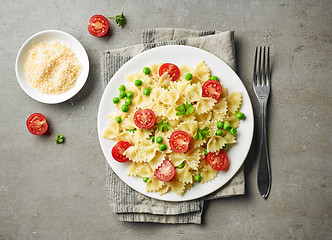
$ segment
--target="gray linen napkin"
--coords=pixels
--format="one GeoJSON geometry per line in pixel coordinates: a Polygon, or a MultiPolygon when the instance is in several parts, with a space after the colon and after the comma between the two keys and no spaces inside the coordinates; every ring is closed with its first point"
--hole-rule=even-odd
{"type": "MultiPolygon", "coordinates": [[[[191,223],[200,224],[204,204],[204,200],[209,200],[245,194],[245,182],[243,166],[238,172],[226,185],[213,193],[203,198],[184,202],[166,202],[150,198],[137,192],[124,183],[113,171],[107,164],[107,184],[108,196],[112,211],[117,214],[119,221],[138,222],[180,223],[191,223]]],[[[101,54],[101,77],[104,89],[112,77],[119,68],[132,57],[146,50],[156,47],[166,45],[187,45],[203,49],[217,56],[235,70],[235,61],[234,32],[230,31],[226,32],[210,31],[200,31],[184,29],[162,28],[157,28],[153,29],[148,29],[143,31],[143,43],[119,49],[106,51],[101,54]]]]}

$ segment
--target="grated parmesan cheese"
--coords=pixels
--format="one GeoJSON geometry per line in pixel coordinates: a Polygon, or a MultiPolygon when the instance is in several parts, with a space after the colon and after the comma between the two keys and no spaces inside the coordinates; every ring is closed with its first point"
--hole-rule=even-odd
{"type": "Polygon", "coordinates": [[[60,94],[65,92],[72,88],[75,84],[77,79],[80,74],[83,67],[82,66],[72,49],[64,44],[57,42],[52,43],[41,43],[33,47],[28,53],[28,57],[25,66],[27,77],[32,86],[43,93],[52,94],[60,94]]]}

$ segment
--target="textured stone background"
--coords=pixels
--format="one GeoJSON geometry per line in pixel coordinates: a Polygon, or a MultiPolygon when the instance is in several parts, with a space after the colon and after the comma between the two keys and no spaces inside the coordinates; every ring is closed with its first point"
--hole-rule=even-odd
{"type": "Polygon", "coordinates": [[[0,88],[1,118],[0,137],[0,239],[200,239],[204,238],[215,239],[328,239],[331,235],[331,174],[331,92],[332,88],[331,73],[331,51],[332,1],[157,1],[108,1],[104,0],[94,1],[83,0],[79,1],[32,1],[14,0],[1,3],[0,68],[1,73],[0,88]],[[107,202],[105,181],[106,163],[99,144],[96,129],[97,111],[102,92],[100,77],[99,55],[101,51],[140,43],[142,28],[171,27],[207,30],[235,30],[238,73],[250,94],[256,117],[256,128],[254,142],[245,164],[247,183],[245,196],[213,201],[205,205],[203,225],[171,225],[119,222],[111,212],[107,202]],[[77,38],[86,49],[90,59],[90,72],[88,80],[82,91],[73,98],[73,106],[69,101],[55,105],[42,104],[28,97],[18,85],[14,69],[17,52],[26,39],[35,33],[48,29],[57,29],[68,32],[77,38]],[[254,95],[251,82],[255,46],[271,45],[273,66],[272,81],[272,95],[270,99],[268,129],[273,181],[271,194],[266,202],[259,196],[256,185],[258,132],[259,126],[258,104],[254,95]],[[116,15],[122,11],[127,18],[127,25],[121,30],[111,21],[111,34],[102,38],[93,38],[87,31],[88,20],[93,14],[116,15]],[[46,115],[51,126],[50,135],[37,137],[28,133],[25,124],[26,119],[32,112],[41,112],[46,115]],[[56,146],[52,141],[55,135],[60,133],[66,136],[66,144],[56,146]]]}

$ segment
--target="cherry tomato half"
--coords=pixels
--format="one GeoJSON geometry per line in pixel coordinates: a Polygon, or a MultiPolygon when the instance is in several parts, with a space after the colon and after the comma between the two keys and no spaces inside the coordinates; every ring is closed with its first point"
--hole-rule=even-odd
{"type": "Polygon", "coordinates": [[[180,76],[180,72],[179,68],[175,65],[171,63],[166,63],[162,65],[159,69],[159,76],[162,76],[166,71],[168,74],[172,79],[172,81],[176,81],[179,77],[180,76]]]}
{"type": "Polygon", "coordinates": [[[141,110],[137,110],[134,115],[134,122],[138,128],[143,129],[148,129],[153,127],[155,123],[156,118],[154,112],[150,109],[143,109],[145,110],[139,109],[141,110]]]}
{"type": "Polygon", "coordinates": [[[130,159],[123,154],[130,146],[132,146],[129,142],[125,141],[120,141],[113,147],[111,152],[114,159],[119,162],[124,163],[122,162],[126,162],[130,159]]]}
{"type": "Polygon", "coordinates": [[[175,169],[171,162],[167,159],[165,159],[161,165],[155,170],[154,174],[158,180],[165,182],[169,181],[174,178],[175,174],[175,169]]]}
{"type": "Polygon", "coordinates": [[[172,150],[179,153],[183,153],[187,151],[189,148],[190,141],[191,139],[189,135],[186,132],[182,131],[177,131],[173,133],[172,134],[170,138],[170,146],[172,150]]]}
{"type": "Polygon", "coordinates": [[[88,30],[90,34],[96,37],[100,37],[105,35],[108,31],[109,27],[109,23],[106,17],[105,17],[101,15],[95,15],[90,18],[90,19],[88,27],[88,30]]]}
{"type": "Polygon", "coordinates": [[[205,82],[202,87],[202,96],[205,97],[210,97],[216,100],[218,100],[219,99],[222,92],[222,88],[221,84],[217,81],[213,80],[209,80],[205,82]]]}
{"type": "Polygon", "coordinates": [[[220,150],[219,154],[217,154],[212,152],[208,153],[207,157],[206,158],[209,165],[214,169],[218,171],[225,170],[223,171],[227,171],[229,166],[229,161],[226,153],[222,150],[220,150]]]}
{"type": "Polygon", "coordinates": [[[47,130],[48,128],[48,124],[44,115],[40,113],[33,113],[33,114],[29,116],[26,122],[29,132],[35,135],[40,135],[44,134],[47,130]]]}

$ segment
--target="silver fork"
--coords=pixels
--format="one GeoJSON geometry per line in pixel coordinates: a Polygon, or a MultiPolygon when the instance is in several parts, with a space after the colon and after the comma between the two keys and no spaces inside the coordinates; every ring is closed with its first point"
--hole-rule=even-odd
{"type": "Polygon", "coordinates": [[[262,126],[261,124],[261,134],[259,151],[260,153],[260,158],[257,178],[257,182],[259,193],[265,200],[268,196],[271,188],[271,176],[270,161],[268,152],[268,148],[266,132],[266,120],[267,104],[270,93],[271,86],[270,55],[270,50],[269,46],[265,47],[256,47],[255,62],[254,66],[253,83],[253,88],[260,105],[261,117],[262,126]]]}

